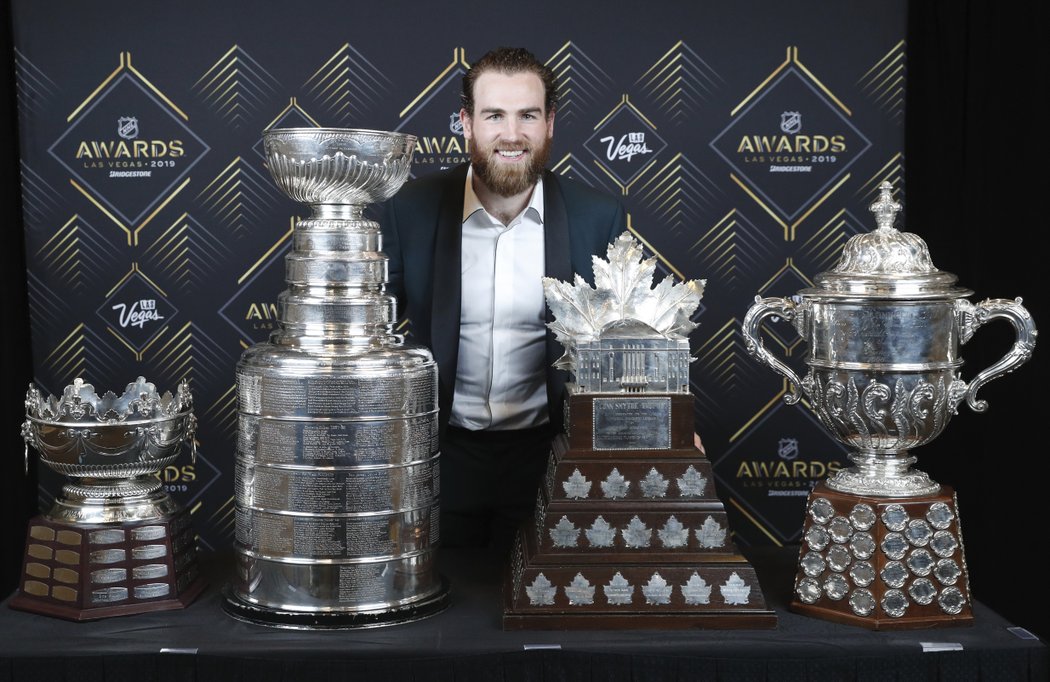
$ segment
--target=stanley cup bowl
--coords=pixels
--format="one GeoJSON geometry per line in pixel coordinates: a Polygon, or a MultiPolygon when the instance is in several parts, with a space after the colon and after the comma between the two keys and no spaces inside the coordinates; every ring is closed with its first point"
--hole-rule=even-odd
{"type": "Polygon", "coordinates": [[[816,276],[816,286],[798,292],[797,298],[757,297],[742,322],[747,351],[788,380],[793,390],[784,400],[795,404],[804,394],[821,422],[836,440],[850,448],[854,467],[838,471],[826,482],[831,489],[846,493],[887,497],[917,497],[936,493],[941,487],[924,473],[911,467],[915,460],[908,450],[930,442],[941,433],[964,399],[974,412],[985,412],[988,403],[975,397],[980,386],[1019,367],[1031,356],[1037,335],[1034,322],[1019,300],[991,299],[975,304],[965,298],[973,292],[953,286],[956,277],[933,267],[926,245],[917,235],[897,231],[892,225],[900,205],[893,201],[889,183],[883,183],[879,200],[870,207],[880,223],[877,230],[850,238],[835,269],[816,276]],[[984,323],[996,319],[1006,319],[1015,328],[1016,342],[1007,354],[967,382],[959,377],[963,361],[958,351],[984,323]],[[790,321],[808,346],[807,373],[803,379],[761,344],[760,325],[778,320],[790,321]]]}
{"type": "Polygon", "coordinates": [[[22,429],[28,466],[28,447],[33,446],[44,464],[56,472],[76,480],[63,488],[64,498],[57,500],[49,516],[82,521],[123,520],[131,516],[139,518],[144,514],[164,515],[173,505],[154,475],[176,460],[184,442],[193,445],[196,423],[188,384],[183,380],[174,396],[169,391],[161,395],[152,383],[140,376],[119,395],[109,391],[99,396],[92,385],[78,378],[64,389],[61,396],[44,396],[31,384],[25,400],[26,416],[22,429]]]}
{"type": "Polygon", "coordinates": [[[401,133],[359,129],[310,128],[275,128],[263,132],[266,165],[277,186],[292,200],[313,206],[336,205],[362,205],[384,201],[394,195],[408,178],[416,140],[415,136],[401,133]]]}

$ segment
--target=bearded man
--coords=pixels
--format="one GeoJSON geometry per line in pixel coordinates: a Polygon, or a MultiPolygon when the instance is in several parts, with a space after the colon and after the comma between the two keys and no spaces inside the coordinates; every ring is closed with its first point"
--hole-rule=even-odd
{"type": "Polygon", "coordinates": [[[608,245],[626,229],[625,210],[617,199],[547,171],[558,96],[554,73],[524,48],[498,48],[481,57],[464,75],[460,119],[470,148],[470,163],[410,181],[383,206],[383,250],[389,258],[389,289],[398,296],[399,310],[411,320],[414,342],[431,348],[439,371],[439,404],[441,545],[509,547],[518,526],[532,515],[553,436],[561,430],[565,373],[551,367],[563,350],[546,327],[549,319],[542,286],[544,275],[568,282],[577,274],[592,277],[592,255],[605,255],[608,245]]]}

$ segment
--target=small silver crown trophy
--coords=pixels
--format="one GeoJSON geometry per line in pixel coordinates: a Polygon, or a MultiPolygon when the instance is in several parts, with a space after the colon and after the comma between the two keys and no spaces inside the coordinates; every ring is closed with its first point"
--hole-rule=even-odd
{"type": "Polygon", "coordinates": [[[1037,336],[1035,324],[1020,300],[990,299],[974,305],[965,298],[974,292],[954,286],[957,277],[934,267],[924,240],[893,227],[900,206],[893,198],[891,184],[882,183],[878,200],[871,205],[878,228],[850,238],[833,270],[816,276],[816,286],[798,292],[799,303],[787,298],[758,298],[744,318],[743,329],[748,352],[789,381],[794,391],[784,397],[789,405],[804,397],[831,436],[849,448],[853,465],[815,486],[809,497],[792,607],[801,613],[876,629],[899,629],[971,624],[973,617],[955,492],[914,467],[910,449],[929,443],[941,433],[963,400],[977,413],[988,408],[975,394],[985,383],[1014,370],[1030,358],[1037,336]],[[984,323],[996,319],[1008,320],[1015,328],[1016,342],[1004,357],[966,382],[959,377],[963,361],[958,351],[984,323]],[[809,348],[804,379],[764,348],[759,334],[762,322],[774,317],[791,322],[809,348]]]}
{"type": "Polygon", "coordinates": [[[196,542],[188,511],[166,492],[156,474],[179,458],[183,443],[189,444],[195,461],[195,419],[188,382],[181,382],[175,394],[161,393],[141,376],[118,396],[110,391],[99,397],[93,386],[78,378],[58,396],[45,396],[31,384],[25,399],[26,416],[21,430],[26,443],[26,467],[30,445],[38,452],[41,463],[75,481],[65,485],[49,511],[30,520],[19,590],[10,602],[11,607],[77,621],[184,607],[205,587],[196,561],[196,542]]]}
{"type": "Polygon", "coordinates": [[[710,627],[775,628],[776,614],[766,606],[755,572],[731,541],[725,509],[715,490],[710,462],[694,444],[694,399],[690,391],[690,333],[697,325],[691,320],[705,290],[706,280],[676,282],[669,276],[653,287],[656,259],[645,257],[640,243],[627,231],[608,246],[607,259],[593,258],[594,287],[577,274],[573,284],[546,278],[543,285],[554,320],[549,325],[566,352],[554,365],[572,373],[566,403],[566,431],[555,438],[534,520],[519,530],[506,586],[504,629],[668,629],[710,627]]]}

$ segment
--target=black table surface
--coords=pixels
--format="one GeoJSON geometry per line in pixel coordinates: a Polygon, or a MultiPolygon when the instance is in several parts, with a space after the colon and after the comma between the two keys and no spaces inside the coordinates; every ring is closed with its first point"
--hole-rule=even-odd
{"type": "Polygon", "coordinates": [[[0,607],[0,680],[243,680],[250,682],[269,680],[563,680],[1050,680],[1050,650],[1045,642],[1026,633],[975,599],[973,626],[897,631],[875,631],[795,614],[788,607],[799,548],[756,548],[745,552],[758,574],[764,595],[778,617],[776,629],[504,631],[501,627],[503,558],[485,550],[441,550],[439,566],[451,585],[450,606],[439,614],[418,621],[376,628],[343,630],[291,630],[241,622],[224,613],[222,590],[232,568],[232,556],[207,554],[201,561],[209,587],[185,609],[132,615],[78,623],[11,609],[5,601],[0,607]]]}

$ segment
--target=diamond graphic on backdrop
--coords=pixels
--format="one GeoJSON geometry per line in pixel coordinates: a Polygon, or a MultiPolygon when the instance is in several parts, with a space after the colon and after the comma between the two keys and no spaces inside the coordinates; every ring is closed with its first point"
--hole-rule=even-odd
{"type": "Polygon", "coordinates": [[[758,196],[763,204],[786,220],[793,220],[836,184],[855,162],[871,147],[871,143],[849,119],[848,115],[829,92],[793,64],[762,88],[711,142],[710,146],[758,196]]]}
{"type": "MultiPolygon", "coordinates": [[[[767,334],[778,342],[786,351],[790,351],[801,344],[802,340],[792,323],[785,323],[777,316],[772,316],[768,322],[761,325],[762,334],[767,334]]],[[[795,268],[789,260],[789,264],[763,286],[765,291],[797,291],[812,286],[812,283],[805,279],[795,268]],[[784,290],[780,287],[789,287],[784,290]]],[[[800,297],[796,302],[800,302],[800,297]]]]}
{"type": "Polygon", "coordinates": [[[846,463],[846,448],[832,439],[811,410],[797,410],[793,417],[790,412],[791,408],[780,399],[771,401],[769,408],[750,419],[748,428],[712,466],[719,488],[729,494],[744,508],[754,524],[779,542],[790,543],[798,541],[802,533],[798,521],[805,516],[807,498],[814,484],[828,476],[846,463]],[[795,439],[799,445],[796,459],[789,461],[780,457],[780,440],[786,436],[795,439]]]}
{"type": "Polygon", "coordinates": [[[433,171],[442,170],[469,161],[469,150],[458,119],[462,78],[469,66],[466,61],[464,48],[455,48],[452,62],[444,67],[442,72],[400,112],[401,122],[395,130],[407,132],[418,136],[411,172],[413,177],[433,171]]]}
{"type": "Polygon", "coordinates": [[[136,265],[113,290],[96,312],[106,323],[111,331],[115,334],[138,354],[176,315],[178,311],[168,300],[163,292],[139,271],[136,265]]]}
{"type": "MultiPolygon", "coordinates": [[[[318,122],[301,109],[294,96],[287,107],[272,121],[265,127],[264,131],[274,128],[285,128],[322,127],[318,122]]],[[[259,156],[265,158],[265,152],[262,134],[260,133],[259,138],[252,148],[259,156]]]]}
{"type": "Polygon", "coordinates": [[[186,124],[184,114],[140,75],[122,55],[120,70],[101,90],[91,96],[75,113],[76,119],[51,146],[48,151],[73,177],[86,195],[128,228],[146,217],[182,183],[192,169],[210,149],[186,124]]]}
{"type": "Polygon", "coordinates": [[[654,126],[629,101],[626,94],[623,99],[604,120],[596,126],[595,132],[583,145],[594,157],[600,167],[604,170],[625,190],[645,170],[650,167],[659,153],[667,147],[667,143],[657,134],[654,126]]]}
{"type": "Polygon", "coordinates": [[[256,342],[265,341],[278,325],[276,303],[279,293],[286,288],[284,263],[291,246],[290,231],[278,243],[264,258],[256,262],[249,271],[242,276],[240,286],[233,296],[218,310],[219,315],[247,339],[256,342]]]}

